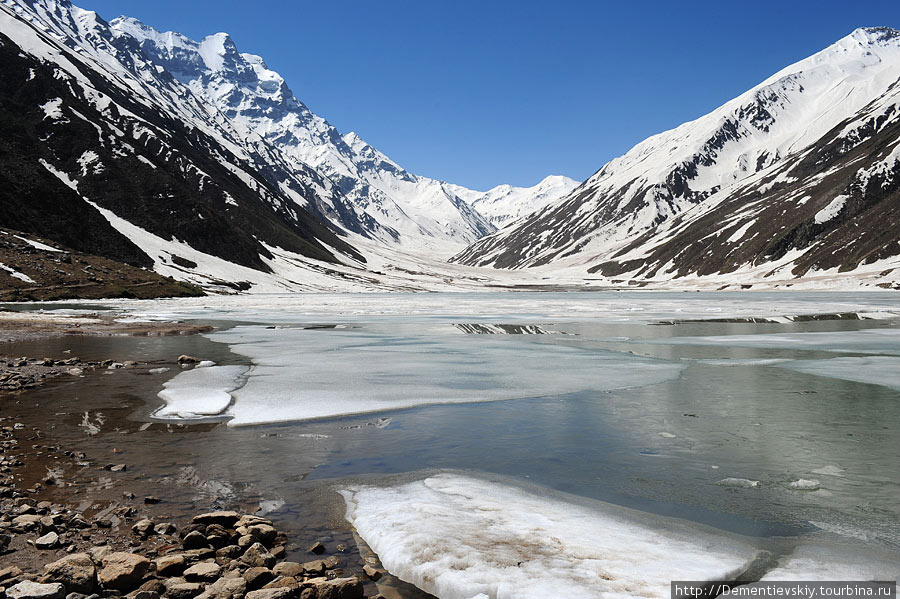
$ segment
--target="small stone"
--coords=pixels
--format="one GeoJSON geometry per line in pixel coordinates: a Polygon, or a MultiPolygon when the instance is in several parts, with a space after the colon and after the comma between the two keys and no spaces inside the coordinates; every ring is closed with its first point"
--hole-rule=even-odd
{"type": "Polygon", "coordinates": [[[270,553],[278,560],[285,558],[286,552],[285,547],[282,545],[280,545],[270,549],[270,553]]]}
{"type": "Polygon", "coordinates": [[[263,586],[262,589],[287,588],[298,590],[300,586],[299,581],[293,577],[281,576],[263,586]]]}
{"type": "Polygon", "coordinates": [[[336,551],[340,553],[346,553],[349,549],[347,545],[343,543],[339,543],[336,547],[336,551]]]}
{"type": "Polygon", "coordinates": [[[106,466],[106,469],[112,472],[123,472],[127,470],[127,464],[111,464],[106,466]]]}
{"type": "Polygon", "coordinates": [[[154,505],[160,503],[160,499],[154,496],[147,496],[143,499],[144,503],[150,505],[154,505]]]}
{"type": "Polygon", "coordinates": [[[382,572],[371,565],[365,564],[363,567],[363,571],[368,578],[374,581],[379,580],[382,576],[382,572]]]}
{"type": "Polygon", "coordinates": [[[342,562],[338,556],[328,556],[322,560],[324,564],[326,569],[332,569],[337,567],[342,562]]]}
{"type": "Polygon", "coordinates": [[[59,542],[59,537],[57,533],[53,532],[49,532],[35,540],[35,548],[43,550],[47,550],[55,548],[59,542]]]}
{"type": "Polygon", "coordinates": [[[188,582],[210,582],[218,579],[221,573],[221,567],[213,562],[203,562],[195,565],[184,571],[183,576],[188,582]]]}
{"type": "Polygon", "coordinates": [[[130,593],[127,597],[130,599],[160,599],[160,595],[157,591],[144,590],[140,589],[130,593]]]}
{"type": "Polygon", "coordinates": [[[0,583],[6,583],[17,578],[23,574],[23,572],[20,567],[14,566],[7,566],[9,567],[0,568],[0,583]]]}
{"type": "Polygon", "coordinates": [[[205,536],[201,533],[197,531],[192,531],[185,536],[182,540],[182,544],[185,549],[196,549],[208,547],[208,542],[205,536]]]}
{"type": "Polygon", "coordinates": [[[195,364],[201,361],[197,358],[189,355],[181,354],[177,359],[178,364],[195,364]]]}
{"type": "Polygon", "coordinates": [[[22,581],[6,590],[6,597],[9,599],[63,599],[66,595],[64,586],[60,583],[38,583],[30,581],[22,581]]]}
{"type": "Polygon", "coordinates": [[[319,555],[323,554],[325,552],[325,548],[323,544],[317,541],[313,545],[309,547],[308,552],[319,555]]]}
{"type": "Polygon", "coordinates": [[[321,560],[313,560],[315,561],[306,562],[302,564],[303,571],[305,575],[310,576],[319,576],[325,573],[326,568],[324,562],[321,560]]]}
{"type": "Polygon", "coordinates": [[[175,525],[171,523],[166,522],[156,524],[153,529],[156,534],[165,535],[171,535],[175,533],[176,529],[175,525]]]}
{"type": "Polygon", "coordinates": [[[132,532],[136,534],[141,537],[145,538],[151,535],[155,532],[154,527],[155,526],[154,522],[148,519],[142,519],[132,526],[132,532]]]}
{"type": "Polygon", "coordinates": [[[87,553],[76,553],[44,566],[44,577],[50,581],[62,583],[68,592],[90,593],[94,591],[97,585],[95,564],[87,553]]]}
{"type": "Polygon", "coordinates": [[[184,571],[186,564],[184,556],[179,554],[174,555],[170,555],[158,558],[155,562],[157,573],[161,576],[169,577],[179,575],[184,571]]]}

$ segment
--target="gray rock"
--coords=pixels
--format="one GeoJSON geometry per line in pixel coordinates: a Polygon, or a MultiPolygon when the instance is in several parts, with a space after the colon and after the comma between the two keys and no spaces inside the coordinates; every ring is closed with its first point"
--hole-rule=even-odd
{"type": "Polygon", "coordinates": [[[323,544],[318,541],[312,545],[308,550],[310,552],[314,554],[320,555],[325,552],[325,548],[323,544]]]}
{"type": "Polygon", "coordinates": [[[47,550],[55,548],[59,543],[59,535],[54,532],[49,532],[35,540],[35,547],[42,550],[47,550]]]}
{"type": "Polygon", "coordinates": [[[233,559],[238,557],[242,554],[243,550],[239,546],[235,545],[229,545],[216,550],[215,555],[220,558],[227,559],[233,559]]]}
{"type": "Polygon", "coordinates": [[[160,595],[157,591],[143,590],[140,589],[127,595],[128,599],[160,599],[160,595]]]}
{"type": "Polygon", "coordinates": [[[124,592],[128,592],[138,587],[145,574],[149,571],[151,563],[146,557],[134,554],[122,552],[113,552],[102,558],[102,568],[98,574],[98,581],[103,588],[116,590],[124,592]]]}
{"type": "Polygon", "coordinates": [[[304,574],[308,576],[318,576],[323,575],[326,569],[324,561],[320,560],[314,560],[312,561],[306,562],[301,565],[303,569],[304,574]]]}
{"type": "Polygon", "coordinates": [[[8,599],[62,599],[66,596],[65,587],[60,583],[38,583],[30,581],[22,581],[6,590],[6,595],[8,599]]]}
{"type": "Polygon", "coordinates": [[[94,591],[97,585],[97,576],[95,564],[87,553],[76,553],[44,566],[44,578],[49,581],[62,583],[68,592],[84,593],[88,594],[94,591]]]}

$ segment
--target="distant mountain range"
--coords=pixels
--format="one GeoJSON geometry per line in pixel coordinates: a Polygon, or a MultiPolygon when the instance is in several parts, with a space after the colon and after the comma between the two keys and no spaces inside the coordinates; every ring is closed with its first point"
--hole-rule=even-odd
{"type": "Polygon", "coordinates": [[[567,196],[514,225],[479,240],[452,259],[462,264],[599,276],[615,280],[662,282],[702,278],[732,283],[851,274],[888,287],[900,276],[900,31],[882,28],[861,28],[822,51],[786,68],[705,116],[649,138],[607,164],[567,196]]]}
{"type": "MultiPolygon", "coordinates": [[[[860,29],[826,49],[783,70],[704,117],[645,140],[582,183],[554,175],[527,189],[503,185],[484,192],[412,174],[352,132],[343,134],[306,107],[261,57],[240,52],[224,32],[195,41],[122,16],[109,22],[64,0],[0,0],[0,225],[90,255],[96,255],[218,291],[288,291],[314,289],[420,289],[556,282],[595,285],[734,285],[842,278],[869,285],[893,286],[900,272],[900,104],[900,32],[886,28],[860,29]]],[[[39,250],[32,249],[27,268],[38,274],[39,250]]]]}

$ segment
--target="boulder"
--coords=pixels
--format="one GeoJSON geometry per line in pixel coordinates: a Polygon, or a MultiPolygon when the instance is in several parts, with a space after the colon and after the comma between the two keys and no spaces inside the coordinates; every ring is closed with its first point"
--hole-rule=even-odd
{"type": "Polygon", "coordinates": [[[151,562],[145,557],[135,554],[120,552],[113,552],[105,556],[102,560],[102,568],[98,574],[98,580],[103,588],[116,590],[124,592],[129,592],[137,588],[150,568],[151,562]]]}
{"type": "Polygon", "coordinates": [[[265,567],[256,566],[248,569],[243,573],[243,578],[246,582],[249,589],[253,590],[258,589],[265,585],[274,579],[275,575],[272,571],[265,567]]]}
{"type": "Polygon", "coordinates": [[[205,536],[198,531],[192,531],[185,536],[182,540],[182,544],[185,549],[196,549],[208,547],[208,542],[205,536]]]}
{"type": "Polygon", "coordinates": [[[157,575],[168,577],[180,575],[185,569],[186,563],[184,556],[179,554],[168,555],[158,558],[155,562],[157,575]]]}
{"type": "Polygon", "coordinates": [[[296,596],[297,590],[296,588],[292,588],[282,587],[283,588],[263,589],[248,592],[245,597],[245,599],[291,599],[296,596]]]}
{"type": "Polygon", "coordinates": [[[305,569],[303,565],[296,562],[285,561],[277,564],[274,566],[273,571],[276,575],[281,576],[297,577],[304,575],[305,569]]]}
{"type": "Polygon", "coordinates": [[[220,566],[213,562],[202,562],[190,567],[184,571],[183,576],[188,582],[210,582],[218,579],[222,570],[220,566]]]}
{"type": "Polygon", "coordinates": [[[345,578],[337,578],[316,583],[317,595],[317,599],[364,599],[363,583],[355,577],[349,577],[345,578]]]}
{"type": "Polygon", "coordinates": [[[205,587],[200,583],[196,583],[186,582],[182,579],[170,579],[166,583],[166,595],[167,599],[192,599],[203,592],[205,587]]]}
{"type": "Polygon", "coordinates": [[[93,592],[97,585],[97,576],[95,564],[87,553],[77,553],[65,557],[44,567],[44,580],[62,583],[69,593],[75,592],[88,594],[93,592]]]}
{"type": "Polygon", "coordinates": [[[9,599],[62,599],[66,596],[65,587],[60,583],[40,583],[29,581],[22,581],[6,590],[6,597],[9,599]]]}
{"type": "Polygon", "coordinates": [[[222,578],[210,585],[197,599],[240,599],[246,591],[246,583],[243,578],[222,578]]]}
{"type": "Polygon", "coordinates": [[[255,543],[248,548],[239,560],[251,567],[261,567],[270,568],[274,566],[276,560],[261,543],[255,543]]]}
{"type": "Polygon", "coordinates": [[[233,527],[240,518],[240,514],[233,511],[216,511],[197,515],[192,518],[192,522],[199,523],[204,525],[217,524],[227,528],[233,527]]]}

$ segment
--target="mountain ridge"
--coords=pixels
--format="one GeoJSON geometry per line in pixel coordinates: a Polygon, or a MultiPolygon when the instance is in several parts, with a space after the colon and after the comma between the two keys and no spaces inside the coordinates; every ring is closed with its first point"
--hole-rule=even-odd
{"type": "MultiPolygon", "coordinates": [[[[900,73],[900,33],[890,28],[860,28],[820,52],[787,67],[708,114],[640,142],[627,153],[608,162],[576,190],[526,220],[482,239],[451,259],[462,264],[518,269],[534,267],[636,279],[665,280],[697,274],[701,276],[746,272],[769,262],[771,267],[755,277],[786,267],[800,277],[809,271],[834,269],[852,270],[879,253],[873,245],[855,265],[842,264],[829,257],[844,248],[829,245],[844,234],[832,234],[832,230],[843,226],[849,213],[815,224],[815,216],[845,191],[831,188],[853,180],[846,159],[851,150],[875,143],[859,131],[875,134],[883,144],[896,148],[897,140],[883,125],[897,120],[896,86],[900,73]],[[807,185],[818,187],[797,213],[787,214],[786,202],[798,202],[785,191],[807,185]],[[765,208],[767,217],[749,224],[750,212],[742,213],[749,202],[757,202],[757,214],[765,208]],[[841,151],[826,152],[814,166],[809,161],[822,149],[841,145],[841,151]],[[695,224],[705,214],[715,214],[722,227],[710,222],[695,224]],[[741,225],[748,227],[749,235],[728,241],[741,225]],[[827,174],[840,171],[844,176],[828,178],[828,190],[820,184],[827,174]],[[879,122],[880,131],[865,125],[870,120],[879,122]],[[799,261],[800,254],[808,254],[817,258],[799,261]],[[783,260],[791,250],[799,255],[783,260]],[[731,254],[741,255],[736,265],[731,254]]],[[[889,156],[873,146],[867,155],[853,158],[877,165],[889,156]]],[[[894,192],[880,209],[892,215],[898,200],[894,192]]],[[[878,218],[868,225],[878,228],[878,218]]]]}

